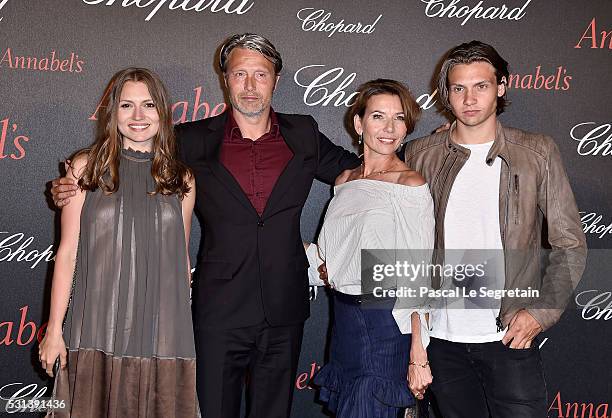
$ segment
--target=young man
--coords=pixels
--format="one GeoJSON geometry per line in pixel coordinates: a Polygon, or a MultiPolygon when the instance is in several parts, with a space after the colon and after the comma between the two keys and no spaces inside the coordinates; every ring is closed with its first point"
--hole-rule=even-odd
{"type": "MultiPolygon", "coordinates": [[[[275,113],[270,106],[282,67],[281,56],[266,38],[254,34],[233,35],[221,46],[219,60],[231,106],[230,110],[218,116],[177,126],[181,158],[194,171],[196,179],[196,208],[203,230],[203,239],[194,282],[192,306],[196,346],[198,396],[203,418],[238,418],[245,376],[249,376],[248,394],[251,418],[285,418],[290,414],[294,382],[301,345],[304,322],[309,315],[308,264],[300,234],[300,215],[315,177],[331,184],[342,171],[360,165],[360,159],[334,144],[319,131],[316,123],[311,116],[275,113]]],[[[53,193],[57,202],[68,197],[64,191],[72,188],[54,181],[53,193]]]]}
{"type": "Polygon", "coordinates": [[[436,225],[436,246],[448,259],[452,249],[473,249],[498,250],[501,255],[501,286],[506,289],[538,289],[539,298],[504,297],[499,305],[473,303],[480,309],[454,309],[449,301],[441,301],[441,309],[434,311],[432,317],[431,342],[428,349],[433,378],[432,389],[444,418],[465,417],[531,417],[546,417],[546,391],[539,349],[533,337],[557,322],[584,268],[586,245],[576,204],[556,145],[550,137],[501,126],[496,117],[504,110],[508,75],[507,63],[492,46],[476,41],[454,47],[443,62],[438,85],[441,102],[456,118],[450,130],[409,142],[405,150],[405,162],[425,177],[430,186],[435,205],[436,225]],[[538,257],[541,240],[541,213],[546,220],[549,244],[552,248],[548,267],[542,277],[538,257]]]}

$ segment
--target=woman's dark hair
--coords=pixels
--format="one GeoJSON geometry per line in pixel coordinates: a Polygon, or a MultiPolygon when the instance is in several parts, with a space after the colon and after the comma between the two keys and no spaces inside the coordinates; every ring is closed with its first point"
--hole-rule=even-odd
{"type": "Polygon", "coordinates": [[[398,81],[387,79],[377,79],[366,82],[358,88],[358,93],[347,115],[347,121],[351,128],[355,133],[354,116],[357,115],[362,119],[364,115],[369,99],[374,96],[384,94],[389,94],[399,97],[404,115],[404,120],[407,130],[407,134],[411,134],[420,115],[420,109],[417,103],[406,86],[398,81]]]}

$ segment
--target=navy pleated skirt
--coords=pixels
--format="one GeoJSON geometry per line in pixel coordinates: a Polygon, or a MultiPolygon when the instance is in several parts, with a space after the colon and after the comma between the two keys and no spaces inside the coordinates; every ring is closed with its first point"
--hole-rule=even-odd
{"type": "Polygon", "coordinates": [[[330,362],[324,366],[314,378],[314,384],[320,387],[319,399],[327,404],[328,409],[336,414],[336,418],[394,418],[403,417],[404,409],[416,403],[408,387],[407,377],[411,340],[411,334],[401,334],[391,312],[395,300],[372,303],[363,303],[360,298],[334,291],[334,320],[331,344],[330,362]]]}

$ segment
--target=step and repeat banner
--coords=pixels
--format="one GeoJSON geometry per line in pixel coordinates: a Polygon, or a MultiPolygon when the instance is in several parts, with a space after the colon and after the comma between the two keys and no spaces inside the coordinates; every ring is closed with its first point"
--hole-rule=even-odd
{"type": "MultiPolygon", "coordinates": [[[[612,119],[610,99],[612,95],[612,3],[608,0],[377,0],[0,0],[0,397],[49,396],[51,383],[37,364],[37,345],[45,331],[54,254],[59,240],[59,214],[50,203],[47,183],[58,175],[61,160],[91,142],[105,86],[113,73],[127,66],[145,66],[160,74],[172,95],[174,123],[191,121],[223,113],[227,107],[214,61],[220,43],[232,33],[255,32],[270,38],[282,55],[285,64],[272,106],[279,112],[311,114],[332,141],[353,151],[352,141],[345,129],[344,117],[359,84],[379,76],[406,82],[424,111],[412,139],[427,134],[447,120],[438,105],[434,82],[441,58],[454,45],[476,39],[492,44],[511,65],[508,96],[512,103],[501,117],[503,124],[552,135],[560,149],[578,204],[590,248],[601,250],[589,254],[603,265],[596,281],[583,285],[559,323],[542,337],[541,348],[547,380],[549,417],[612,418],[612,270],[604,268],[612,242],[612,119]]],[[[327,416],[308,381],[325,362],[329,331],[329,302],[325,290],[312,291],[312,316],[307,322],[301,359],[296,382],[292,418],[327,416]]],[[[316,182],[302,214],[303,240],[313,240],[330,193],[330,186],[316,182]]],[[[205,233],[196,222],[193,227],[192,260],[205,233]]]]}

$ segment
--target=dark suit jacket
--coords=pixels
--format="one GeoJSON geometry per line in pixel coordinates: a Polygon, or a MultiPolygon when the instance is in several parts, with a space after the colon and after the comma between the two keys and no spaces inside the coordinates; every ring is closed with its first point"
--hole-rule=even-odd
{"type": "Polygon", "coordinates": [[[314,178],[330,183],[345,169],[355,167],[361,163],[355,155],[334,144],[320,132],[314,119],[309,116],[277,113],[281,134],[294,154],[275,185],[261,217],[257,213],[235,179],[219,161],[218,157],[227,118],[226,114],[177,126],[180,155],[187,165],[193,169],[196,179],[196,211],[204,231],[193,289],[194,322],[196,326],[234,328],[255,325],[265,320],[272,326],[302,323],[309,315],[309,297],[307,271],[308,264],[300,235],[300,216],[314,178]]]}

